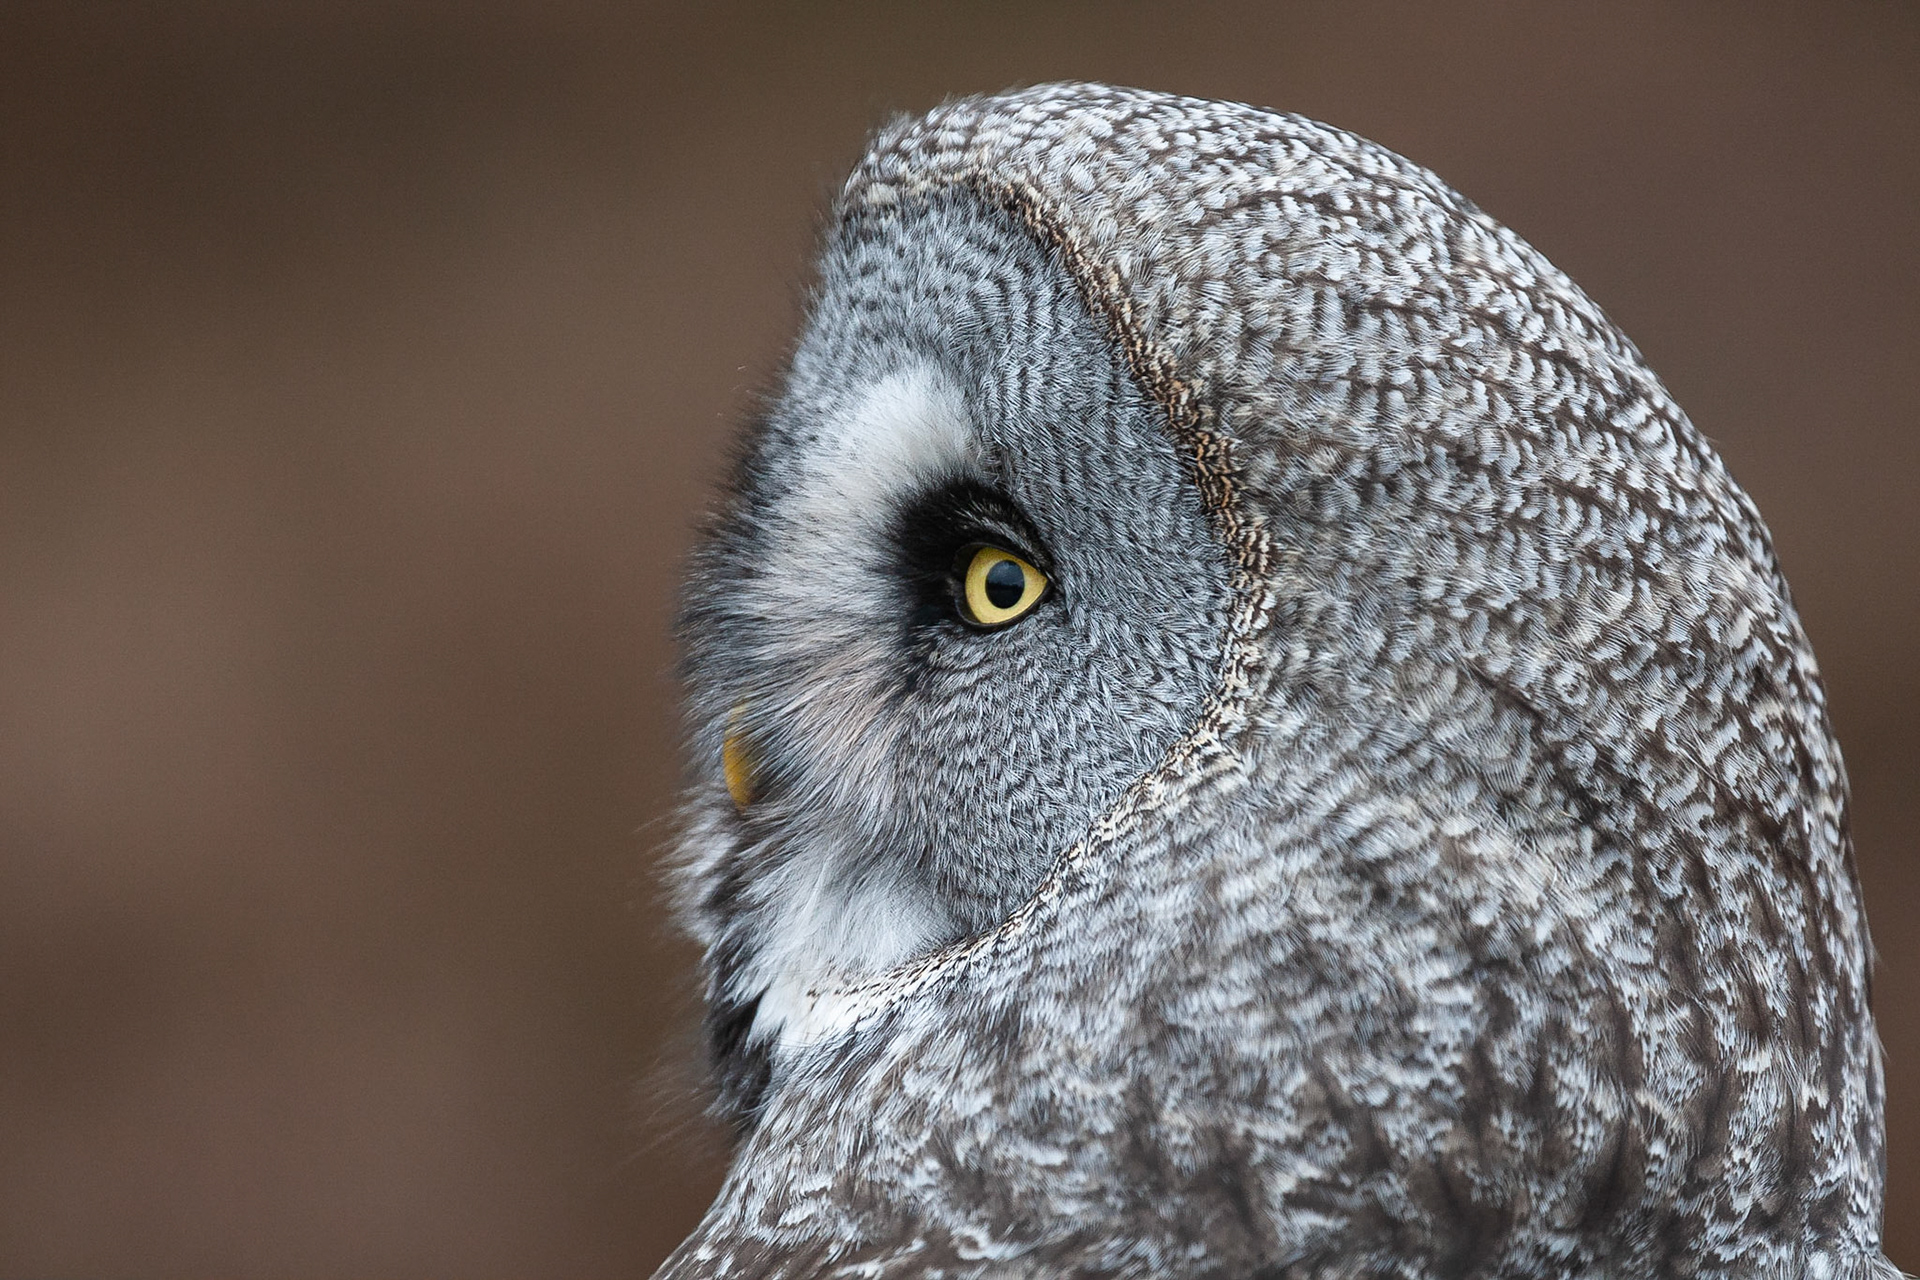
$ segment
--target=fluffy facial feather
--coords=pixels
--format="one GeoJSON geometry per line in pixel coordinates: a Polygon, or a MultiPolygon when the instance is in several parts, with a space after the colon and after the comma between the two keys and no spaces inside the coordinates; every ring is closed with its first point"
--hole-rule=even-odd
{"type": "Polygon", "coordinates": [[[835,1027],[817,996],[989,927],[1029,895],[1054,860],[1186,727],[1216,674],[1226,567],[1176,449],[1091,315],[1032,240],[959,204],[920,213],[914,233],[848,240],[831,257],[785,389],[751,442],[698,565],[685,623],[700,775],[687,844],[693,914],[715,954],[712,992],[722,1069],[746,1072],[729,1105],[752,1109],[757,1053],[775,1040],[809,1044],[835,1027]],[[1003,546],[1046,568],[1053,587],[1032,614],[998,631],[971,626],[955,602],[955,554],[976,542],[1003,546]],[[755,802],[733,806],[713,769],[730,726],[755,763],[755,802]]]}

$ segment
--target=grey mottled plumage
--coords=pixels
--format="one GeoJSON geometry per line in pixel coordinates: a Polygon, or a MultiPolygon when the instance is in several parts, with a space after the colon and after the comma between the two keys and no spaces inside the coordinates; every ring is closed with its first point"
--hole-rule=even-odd
{"type": "Polygon", "coordinates": [[[1757,513],[1624,337],[1562,273],[1430,174],[1371,143],[1291,115],[1128,90],[1070,84],[954,103],[883,132],[839,199],[806,331],[696,563],[683,623],[696,764],[681,879],[686,920],[707,948],[715,1067],[740,1139],[726,1189],[662,1276],[1880,1277],[1881,1088],[1842,771],[1813,661],[1757,513]],[[976,541],[1011,547],[1046,571],[1052,594],[1004,630],[978,631],[955,613],[955,553],[976,541]]]}

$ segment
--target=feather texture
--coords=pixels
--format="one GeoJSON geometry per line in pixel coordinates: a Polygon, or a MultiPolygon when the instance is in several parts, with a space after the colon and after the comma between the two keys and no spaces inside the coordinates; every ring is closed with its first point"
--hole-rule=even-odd
{"type": "Polygon", "coordinates": [[[805,334],[696,561],[683,620],[695,765],[680,878],[684,917],[707,948],[716,1061],[740,1143],[721,1198],[660,1276],[1881,1277],[1881,1085],[1842,768],[1813,660],[1757,512],[1628,341],[1564,274],[1425,170],[1346,132],[1253,108],[1094,85],[1055,85],[951,104],[883,131],[839,198],[805,334]],[[1059,595],[1002,632],[970,632],[943,613],[942,547],[958,538],[1004,539],[1055,577],[1059,595]],[[719,767],[729,714],[744,703],[766,797],[736,809],[719,767]]]}

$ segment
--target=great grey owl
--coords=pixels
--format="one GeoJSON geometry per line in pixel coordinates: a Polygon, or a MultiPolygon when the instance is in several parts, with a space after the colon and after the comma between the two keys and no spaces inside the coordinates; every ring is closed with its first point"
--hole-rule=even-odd
{"type": "Polygon", "coordinates": [[[1619,330],[1544,258],[1425,170],[1344,131],[1248,107],[1091,85],[1056,85],[951,104],[883,130],[836,202],[804,330],[696,556],[682,617],[693,765],[679,880],[684,918],[705,948],[711,1056],[737,1145],[725,1190],[661,1277],[1881,1277],[1882,1089],[1842,772],[1814,662],[1757,512],[1619,330]]]}

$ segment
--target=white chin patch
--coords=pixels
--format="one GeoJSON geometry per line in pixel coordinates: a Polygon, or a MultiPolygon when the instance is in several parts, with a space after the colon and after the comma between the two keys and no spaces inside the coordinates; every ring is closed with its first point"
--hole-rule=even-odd
{"type": "Polygon", "coordinates": [[[768,899],[766,934],[751,966],[741,977],[744,988],[763,987],[750,1038],[797,1048],[819,1043],[844,1030],[858,1013],[858,1004],[841,993],[922,953],[937,941],[945,923],[923,890],[899,883],[826,889],[823,865],[810,877],[802,859],[768,899]],[[813,880],[811,892],[803,882],[813,880]]]}

